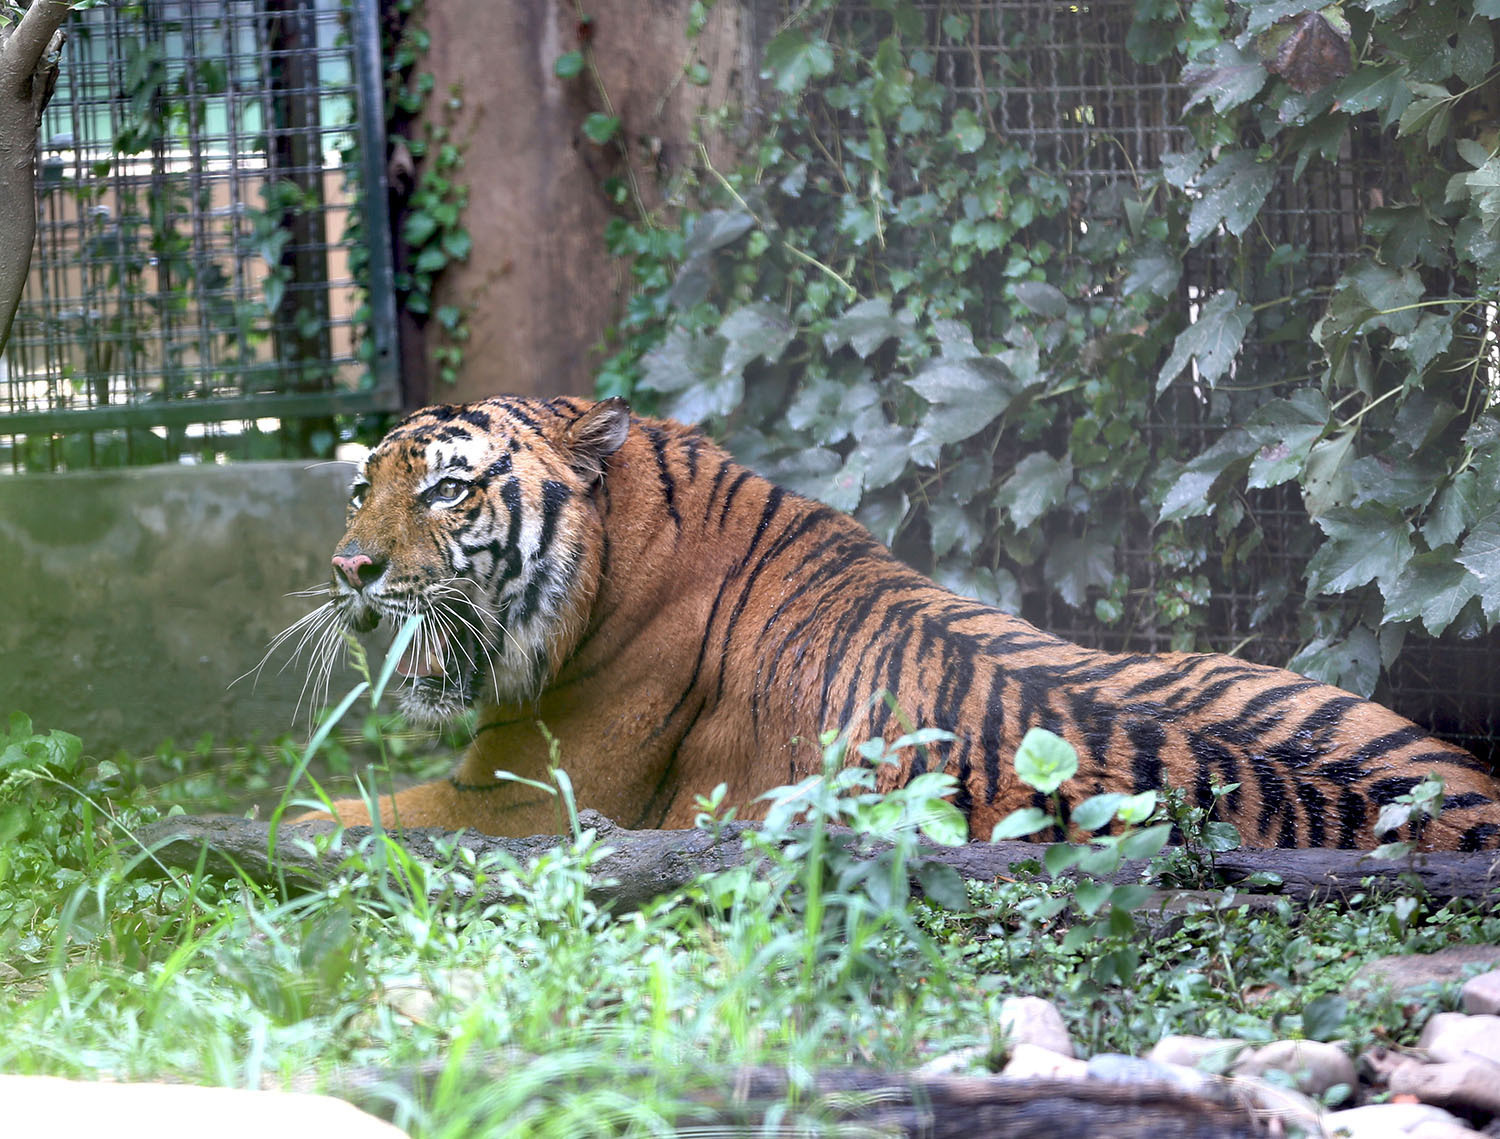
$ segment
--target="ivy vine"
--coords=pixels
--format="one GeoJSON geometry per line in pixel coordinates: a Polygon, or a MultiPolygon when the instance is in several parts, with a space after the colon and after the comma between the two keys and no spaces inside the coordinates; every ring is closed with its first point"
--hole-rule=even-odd
{"type": "Polygon", "coordinates": [[[1500,176],[1494,22],[1500,3],[1281,0],[1255,5],[1138,0],[1126,45],[1134,60],[1182,75],[1186,103],[1172,151],[1086,195],[996,126],[1014,57],[973,53],[973,44],[1002,42],[997,13],[982,3],[948,3],[936,14],[892,0],[861,11],[811,3],[768,46],[763,75],[780,95],[746,161],[730,172],[702,165],[698,203],[667,231],[616,220],[609,247],[629,260],[637,288],[620,330],[625,348],[600,373],[599,390],[711,428],[760,469],[859,517],[902,555],[956,589],[1017,611],[1062,602],[1132,643],[1138,629],[1169,629],[1173,648],[1265,648],[1215,643],[1218,597],[1250,597],[1250,626],[1289,630],[1300,670],[1368,695],[1409,632],[1478,634],[1500,622],[1500,420],[1492,406],[1493,298],[1500,270],[1500,176]],[[1375,148],[1385,164],[1385,184],[1355,189],[1362,244],[1331,272],[1268,222],[1274,188],[1375,148]],[[937,71],[940,54],[960,49],[975,56],[972,91],[955,98],[937,71]],[[1122,557],[1123,545],[1145,540],[1146,556],[1122,557]]]}

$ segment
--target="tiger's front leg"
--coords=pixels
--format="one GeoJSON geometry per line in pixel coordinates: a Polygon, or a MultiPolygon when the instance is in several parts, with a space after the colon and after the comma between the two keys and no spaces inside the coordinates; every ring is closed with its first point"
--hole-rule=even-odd
{"type": "MultiPolygon", "coordinates": [[[[511,781],[493,781],[483,785],[464,783],[456,772],[452,777],[423,784],[380,797],[378,804],[381,825],[387,828],[439,827],[447,830],[470,829],[491,835],[511,837],[562,833],[568,829],[561,799],[537,788],[511,781]]],[[[372,821],[368,803],[360,798],[335,799],[331,811],[312,811],[298,817],[297,821],[335,819],[345,826],[369,826],[372,821]]]]}

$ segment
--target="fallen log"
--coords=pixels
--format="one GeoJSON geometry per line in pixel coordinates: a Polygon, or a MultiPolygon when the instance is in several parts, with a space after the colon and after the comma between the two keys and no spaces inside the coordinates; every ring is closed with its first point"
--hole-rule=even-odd
{"type": "MultiPolygon", "coordinates": [[[[1365,889],[1421,891],[1437,900],[1484,898],[1500,891],[1500,861],[1494,853],[1423,852],[1398,861],[1374,860],[1367,852],[1299,849],[1256,850],[1226,852],[1215,857],[1215,869],[1221,885],[1232,885],[1246,894],[1272,893],[1305,903],[1346,896],[1365,889]],[[1251,878],[1269,871],[1280,880],[1266,885],[1251,878]]],[[[281,881],[313,888],[334,881],[350,853],[373,833],[369,827],[351,827],[339,834],[333,822],[281,823],[273,848],[269,823],[247,819],[176,816],[142,828],[137,837],[153,856],[139,860],[139,873],[203,866],[214,874],[233,876],[241,872],[257,883],[281,881]]],[[[716,833],[696,830],[625,830],[592,810],[580,813],[581,826],[594,830],[610,852],[595,866],[592,900],[627,912],[663,895],[681,891],[702,876],[745,863],[743,835],[754,824],[732,823],[716,833]]],[[[431,865],[452,860],[443,851],[461,847],[480,857],[503,851],[523,864],[563,842],[557,835],[516,839],[420,827],[399,832],[399,843],[413,858],[431,865]]],[[[952,848],[923,844],[920,858],[953,867],[965,880],[988,881],[1011,879],[1016,863],[1039,862],[1044,846],[1026,842],[974,843],[952,848]]],[[[1137,859],[1123,863],[1110,882],[1139,882],[1147,864],[1137,859]]],[[[504,899],[497,886],[487,885],[479,900],[486,903],[504,899]]],[[[862,857],[877,857],[882,847],[859,851],[862,857]]]]}
{"type": "MultiPolygon", "coordinates": [[[[996,1139],[1180,1139],[1253,1139],[1271,1133],[1264,1121],[1275,1115],[1230,1081],[1207,1082],[1201,1095],[1167,1082],[1125,1083],[1088,1080],[890,1073],[867,1069],[831,1069],[805,1076],[793,1088],[784,1069],[762,1066],[697,1072],[674,1122],[676,1128],[759,1135],[773,1113],[786,1125],[797,1119],[813,1121],[835,1133],[953,1139],[982,1135],[996,1139]]],[[[447,1065],[441,1060],[402,1070],[356,1069],[315,1085],[295,1083],[289,1090],[314,1090],[346,1099],[371,1114],[389,1117],[393,1103],[429,1101],[447,1065]]],[[[602,1083],[618,1088],[641,1074],[584,1064],[566,1078],[536,1088],[537,1098],[563,1097],[602,1083]]],[[[458,1080],[480,1097],[483,1089],[523,1075],[526,1058],[469,1064],[458,1080]]]]}

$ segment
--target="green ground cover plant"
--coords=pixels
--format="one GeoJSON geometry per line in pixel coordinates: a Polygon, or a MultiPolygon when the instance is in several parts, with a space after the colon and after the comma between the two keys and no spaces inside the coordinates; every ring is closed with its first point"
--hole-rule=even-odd
{"type": "MultiPolygon", "coordinates": [[[[136,831],[194,790],[196,774],[147,787],[143,774],[165,762],[91,758],[77,737],[12,716],[0,750],[0,1071],[257,1086],[309,1081],[339,1088],[350,1072],[376,1075],[362,1095],[418,1136],[664,1135],[696,1117],[693,1099],[738,1064],[773,1064],[792,1076],[783,1119],[809,1135],[825,1129],[827,1105],[798,1092],[818,1069],[854,1064],[901,1070],[968,1046],[997,1059],[1005,1045],[995,1027],[998,1004],[1008,994],[1039,993],[1057,1000],[1083,1048],[1135,1052],[1167,1031],[1219,1033],[1257,1042],[1285,1036],[1410,1042],[1426,1014],[1451,1005],[1441,994],[1419,1011],[1340,996],[1356,966],[1373,955],[1500,938],[1493,907],[1427,904],[1417,896],[1353,897],[1348,905],[1251,911],[1230,889],[1144,938],[1135,930],[1144,889],[1054,878],[1048,868],[1098,870],[1160,848],[1170,823],[1164,804],[1122,799],[1074,808],[1073,837],[1120,819],[1127,827],[1080,844],[1044,847],[1007,882],[968,885],[923,861],[920,841],[961,842],[964,830],[939,774],[886,797],[874,793],[875,770],[894,750],[932,735],[865,744],[850,767],[842,737],[825,737],[825,771],[772,793],[769,817],[746,841],[762,865],[710,875],[688,890],[625,914],[601,908],[587,890],[602,843],[580,824],[566,794],[566,756],[554,782],[572,840],[529,865],[454,849],[437,867],[414,862],[392,836],[377,832],[349,845],[343,873],[324,889],[297,892],[199,872],[144,875],[136,831]],[[509,900],[480,907],[473,884],[504,884],[509,900]],[[881,859],[857,860],[851,846],[888,842],[881,859]],[[403,1074],[420,1068],[432,1078],[418,1095],[403,1074]]],[[[335,716],[298,752],[245,753],[243,764],[267,777],[340,764],[335,716]]],[[[1034,737],[1017,757],[1017,774],[1050,795],[1070,776],[1054,739],[1034,737]]],[[[403,766],[390,755],[362,776],[368,792],[403,766]]],[[[723,827],[722,795],[702,798],[701,826],[723,827]]],[[[337,709],[347,717],[382,681],[371,676],[337,709]]],[[[312,797],[306,780],[280,794],[275,808],[312,797]]],[[[1020,811],[1013,830],[1056,824],[1020,811]]],[[[1198,841],[1223,846],[1228,836],[1200,828],[1198,841]]]]}

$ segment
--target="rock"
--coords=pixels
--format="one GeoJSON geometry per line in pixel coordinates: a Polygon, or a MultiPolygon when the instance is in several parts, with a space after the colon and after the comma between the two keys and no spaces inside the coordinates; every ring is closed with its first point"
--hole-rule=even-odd
{"type": "Polygon", "coordinates": [[[915,1069],[915,1075],[925,1078],[987,1071],[987,1060],[991,1051],[986,1047],[975,1045],[939,1055],[925,1062],[915,1069]]]}
{"type": "Polygon", "coordinates": [[[1009,1060],[1001,1074],[1013,1078],[1037,1078],[1086,1079],[1088,1075],[1088,1062],[1071,1058],[1039,1045],[1023,1042],[1011,1046],[1009,1060]]]}
{"type": "Polygon", "coordinates": [[[57,1135],[162,1136],[204,1133],[219,1139],[264,1139],[269,1135],[337,1135],[341,1139],[405,1139],[405,1132],[339,1099],[321,1095],[153,1083],[116,1083],[70,1080],[53,1077],[0,1075],[0,1103],[4,1103],[6,1134],[57,1135]]]}
{"type": "Polygon", "coordinates": [[[998,1018],[998,1027],[1012,1048],[1022,1043],[1033,1044],[1070,1058],[1075,1056],[1074,1045],[1060,1014],[1054,1005],[1044,999],[1036,997],[1008,997],[1002,1003],[998,1018]]]}
{"type": "Polygon", "coordinates": [[[1338,1045],[1323,1042],[1302,1040],[1285,1040],[1270,1043],[1241,1056],[1232,1067],[1233,1075],[1247,1077],[1260,1077],[1271,1071],[1283,1072],[1291,1078],[1296,1089],[1314,1097],[1321,1096],[1337,1085],[1343,1085],[1352,1090],[1357,1084],[1357,1074],[1352,1060],[1338,1045]]]}
{"type": "Polygon", "coordinates": [[[1345,996],[1358,997],[1370,991],[1386,991],[1401,995],[1427,987],[1460,981],[1477,966],[1500,967],[1500,946],[1466,945],[1450,947],[1430,954],[1399,955],[1384,957],[1368,962],[1357,971],[1345,991],[1345,996]]]}
{"type": "Polygon", "coordinates": [[[1236,1056],[1249,1046],[1245,1041],[1187,1035],[1169,1035],[1161,1038],[1148,1054],[1147,1058],[1154,1061],[1219,1073],[1226,1071],[1236,1056]]]}
{"type": "Polygon", "coordinates": [[[1473,1014],[1500,1014],[1500,968],[1471,977],[1461,988],[1461,1001],[1464,1011],[1473,1014]]]}
{"type": "Polygon", "coordinates": [[[1387,1084],[1392,1093],[1413,1095],[1425,1103],[1474,1108],[1500,1116],[1500,1082],[1494,1065],[1482,1060],[1463,1060],[1426,1064],[1409,1059],[1388,1073],[1387,1084]]]}
{"type": "Polygon", "coordinates": [[[484,990],[484,977],[475,970],[459,969],[447,971],[435,977],[430,986],[417,979],[385,985],[381,992],[381,999],[395,1012],[416,1023],[426,1025],[432,1023],[441,1002],[455,1002],[465,1005],[472,1003],[484,990]]]}
{"type": "Polygon", "coordinates": [[[1148,1084],[1162,1084],[1175,1087],[1187,1094],[1210,1097],[1216,1084],[1216,1077],[1186,1066],[1112,1053],[1100,1053],[1087,1060],[1087,1074],[1092,1079],[1110,1083],[1131,1085],[1148,1084]]]}
{"type": "MultiPolygon", "coordinates": [[[[1430,1105],[1401,1103],[1397,1104],[1376,1104],[1328,1113],[1323,1118],[1324,1133],[1330,1136],[1343,1134],[1348,1139],[1389,1139],[1393,1136],[1415,1134],[1418,1127],[1442,1127],[1458,1129],[1456,1136],[1467,1131],[1460,1120],[1441,1108],[1430,1105]]],[[[1432,1139],[1438,1139],[1437,1133],[1429,1133],[1432,1139]]]]}
{"type": "Polygon", "coordinates": [[[1419,1045],[1434,1061],[1487,1061],[1492,1065],[1500,1065],[1500,1015],[1467,1015],[1460,1013],[1439,1013],[1429,1019],[1419,1039],[1419,1045]]]}
{"type": "Polygon", "coordinates": [[[1254,1078],[1237,1078],[1231,1082],[1240,1098],[1256,1109],[1258,1115],[1276,1125],[1270,1134],[1286,1135],[1291,1127],[1307,1136],[1333,1135],[1331,1131],[1325,1132],[1322,1127],[1326,1114],[1318,1103],[1298,1091],[1254,1078]]]}

